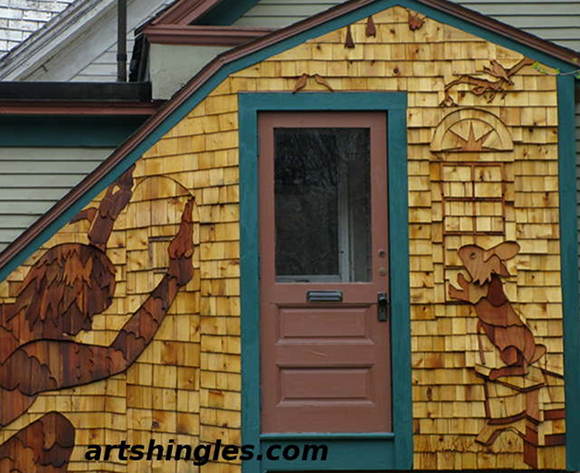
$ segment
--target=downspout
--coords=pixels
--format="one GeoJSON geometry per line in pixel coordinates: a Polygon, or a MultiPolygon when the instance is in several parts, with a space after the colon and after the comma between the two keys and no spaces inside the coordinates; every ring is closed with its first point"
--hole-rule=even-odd
{"type": "Polygon", "coordinates": [[[117,41],[118,45],[117,50],[117,82],[126,82],[127,80],[127,25],[127,7],[126,0],[117,0],[117,8],[118,18],[117,29],[118,37],[117,41]]]}

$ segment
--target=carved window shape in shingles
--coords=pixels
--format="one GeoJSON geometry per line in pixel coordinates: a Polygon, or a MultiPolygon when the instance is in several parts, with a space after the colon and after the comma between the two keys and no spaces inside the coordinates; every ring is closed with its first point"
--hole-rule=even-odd
{"type": "Polygon", "coordinates": [[[127,238],[126,247],[127,252],[126,279],[127,294],[134,296],[140,296],[150,293],[160,282],[169,267],[168,248],[179,227],[179,220],[186,201],[191,197],[188,190],[178,182],[169,177],[161,176],[151,176],[142,181],[135,187],[133,199],[128,206],[123,222],[119,223],[126,229],[127,238]]]}
{"type": "Polygon", "coordinates": [[[501,235],[505,234],[504,193],[503,184],[504,180],[503,163],[448,163],[442,165],[442,187],[444,226],[444,233],[448,235],[501,235]]]}
{"type": "Polygon", "coordinates": [[[506,180],[504,163],[510,160],[513,141],[507,128],[499,118],[486,110],[471,108],[465,108],[453,112],[444,117],[435,131],[431,145],[431,151],[440,154],[443,161],[441,169],[444,233],[450,235],[505,235],[505,184],[506,180]],[[500,153],[492,160],[483,156],[488,153],[500,153]]]}
{"type": "Polygon", "coordinates": [[[149,267],[152,273],[156,275],[162,275],[166,273],[169,266],[168,253],[168,249],[177,228],[175,222],[182,204],[183,198],[176,198],[161,200],[157,199],[150,202],[151,208],[150,226],[148,230],[148,247],[149,267]]]}

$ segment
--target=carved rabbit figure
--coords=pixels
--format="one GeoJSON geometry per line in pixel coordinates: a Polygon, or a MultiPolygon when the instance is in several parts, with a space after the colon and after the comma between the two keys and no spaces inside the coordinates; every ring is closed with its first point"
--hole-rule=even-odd
{"type": "Polygon", "coordinates": [[[478,318],[478,332],[484,332],[493,345],[499,350],[501,359],[506,366],[490,370],[489,378],[493,380],[507,376],[520,376],[528,374],[528,366],[540,359],[546,352],[546,347],[535,343],[534,336],[530,329],[520,318],[513,308],[504,291],[501,277],[510,277],[505,262],[518,254],[520,248],[517,243],[507,241],[487,250],[475,245],[466,245],[458,250],[459,256],[471,279],[467,281],[463,274],[459,273],[457,281],[461,290],[450,285],[448,294],[451,298],[473,304],[478,318]]]}

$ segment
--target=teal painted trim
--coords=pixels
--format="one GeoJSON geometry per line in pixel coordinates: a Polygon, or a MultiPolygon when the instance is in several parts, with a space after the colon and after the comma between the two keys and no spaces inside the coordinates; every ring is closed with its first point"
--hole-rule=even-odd
{"type": "Polygon", "coordinates": [[[390,432],[378,433],[304,433],[299,432],[295,433],[276,433],[260,434],[260,440],[272,441],[276,440],[280,441],[285,440],[305,439],[318,440],[327,440],[331,441],[336,440],[361,440],[365,439],[374,440],[380,440],[382,439],[391,440],[395,438],[395,434],[390,432]]]}
{"type": "Polygon", "coordinates": [[[362,471],[376,469],[407,470],[412,469],[412,417],[410,333],[407,164],[406,93],[396,92],[347,92],[343,93],[239,93],[241,222],[241,279],[242,336],[242,436],[244,444],[261,445],[261,452],[274,442],[303,446],[306,441],[316,438],[329,444],[331,458],[323,464],[308,465],[301,462],[262,462],[254,461],[243,463],[243,473],[282,470],[336,470],[353,469],[362,471]],[[393,365],[392,389],[393,407],[393,436],[380,433],[355,437],[350,434],[339,435],[311,434],[284,435],[274,434],[260,435],[260,376],[259,353],[260,331],[258,185],[258,137],[257,118],[260,111],[321,111],[385,111],[388,118],[389,215],[391,267],[396,267],[391,280],[392,314],[391,330],[394,335],[391,342],[393,365]]]}
{"type": "Polygon", "coordinates": [[[195,22],[195,24],[204,25],[215,25],[222,26],[231,25],[257,4],[260,0],[226,0],[221,3],[195,22]]]}
{"type": "Polygon", "coordinates": [[[580,405],[579,401],[580,385],[580,317],[578,295],[578,241],[577,236],[576,187],[575,124],[575,114],[574,77],[559,77],[558,78],[559,130],[559,180],[560,202],[561,273],[563,299],[564,329],[564,362],[566,409],[566,440],[567,470],[572,471],[580,470],[580,405]]]}
{"type": "Polygon", "coordinates": [[[147,117],[127,116],[120,117],[52,116],[1,116],[0,121],[0,146],[21,147],[116,147],[123,143],[132,133],[144,123],[147,117]]]}
{"type": "MultiPolygon", "coordinates": [[[[257,157],[258,153],[258,124],[256,111],[245,105],[246,99],[240,96],[239,105],[240,137],[239,141],[240,171],[240,281],[241,307],[241,373],[252,373],[252,376],[246,376],[243,382],[242,397],[242,442],[259,446],[260,426],[260,366],[259,357],[255,355],[260,352],[260,322],[259,307],[260,303],[258,217],[259,211],[258,198],[259,174],[257,157]]],[[[259,470],[260,462],[254,459],[242,464],[244,473],[259,470]]]]}
{"type": "Polygon", "coordinates": [[[334,93],[304,92],[297,94],[290,94],[286,92],[273,92],[269,93],[239,93],[240,110],[247,108],[254,111],[286,111],[300,110],[311,111],[325,111],[329,110],[338,111],[354,111],[391,110],[404,111],[407,106],[407,98],[405,92],[346,92],[334,93]]]}
{"type": "Polygon", "coordinates": [[[552,67],[559,68],[564,71],[570,70],[571,66],[543,53],[483,29],[477,26],[420,4],[413,0],[377,0],[376,2],[323,24],[264,49],[248,55],[224,66],[207,82],[198,89],[128,154],[124,158],[122,162],[65,212],[51,225],[42,232],[22,251],[0,270],[0,282],[55,233],[70,221],[73,216],[111,183],[174,126],[178,123],[216,87],[229,75],[296,46],[308,40],[338,29],[395,5],[412,8],[437,20],[493,41],[505,47],[511,48],[552,67]]]}
{"type": "Polygon", "coordinates": [[[398,109],[389,114],[388,133],[389,159],[388,164],[389,206],[389,242],[390,268],[397,268],[392,272],[390,289],[392,309],[392,334],[391,338],[393,358],[393,400],[393,424],[396,435],[395,462],[396,468],[411,469],[413,448],[412,411],[411,343],[409,262],[408,171],[407,148],[407,118],[406,109],[398,109]]]}

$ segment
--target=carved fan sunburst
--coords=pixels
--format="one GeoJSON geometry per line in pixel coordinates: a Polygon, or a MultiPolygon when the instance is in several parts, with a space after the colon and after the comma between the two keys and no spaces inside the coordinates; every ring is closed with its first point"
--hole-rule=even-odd
{"type": "Polygon", "coordinates": [[[430,149],[435,152],[475,152],[506,151],[513,150],[513,142],[509,132],[501,120],[489,112],[477,109],[461,109],[446,116],[436,128],[430,149]]]}
{"type": "Polygon", "coordinates": [[[443,148],[452,151],[478,152],[493,149],[493,145],[490,147],[486,146],[486,142],[493,142],[492,135],[496,132],[488,123],[477,120],[463,120],[450,127],[443,141],[443,148]]]}

